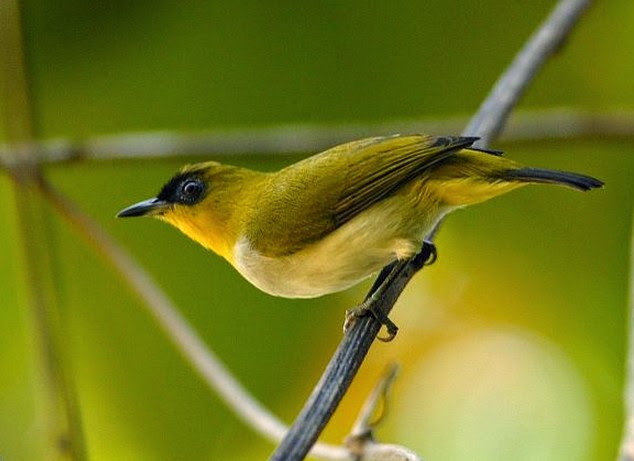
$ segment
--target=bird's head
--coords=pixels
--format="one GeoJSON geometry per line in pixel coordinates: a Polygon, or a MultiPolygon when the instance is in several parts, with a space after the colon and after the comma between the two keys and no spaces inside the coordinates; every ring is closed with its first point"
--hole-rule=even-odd
{"type": "Polygon", "coordinates": [[[185,166],[166,183],[155,197],[139,202],[120,211],[116,217],[131,217],[148,216],[157,218],[169,223],[197,242],[229,259],[235,237],[239,230],[235,228],[235,221],[231,219],[239,202],[241,186],[240,182],[246,175],[245,170],[211,161],[185,166]]]}

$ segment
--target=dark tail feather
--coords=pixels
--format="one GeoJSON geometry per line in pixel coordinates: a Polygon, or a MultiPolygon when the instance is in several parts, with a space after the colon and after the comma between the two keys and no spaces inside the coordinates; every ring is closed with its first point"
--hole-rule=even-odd
{"type": "Polygon", "coordinates": [[[524,182],[545,183],[562,185],[585,191],[601,187],[605,184],[602,181],[586,175],[575,173],[553,170],[526,167],[513,170],[509,170],[504,173],[504,179],[516,180],[524,182]]]}

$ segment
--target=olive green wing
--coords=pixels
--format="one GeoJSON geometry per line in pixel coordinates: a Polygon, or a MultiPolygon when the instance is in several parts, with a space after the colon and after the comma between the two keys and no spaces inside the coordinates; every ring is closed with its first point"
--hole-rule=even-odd
{"type": "Polygon", "coordinates": [[[428,169],[475,142],[479,138],[467,137],[437,137],[415,135],[370,138],[340,145],[290,166],[271,176],[261,198],[255,201],[247,234],[252,245],[262,254],[268,256],[278,256],[292,254],[323,238],[373,205],[386,198],[428,169]]]}
{"type": "Polygon", "coordinates": [[[443,161],[465,147],[471,146],[478,138],[474,137],[437,137],[414,135],[412,136],[396,136],[378,139],[371,144],[362,147],[363,152],[351,159],[345,185],[334,211],[335,221],[338,228],[373,205],[389,196],[403,186],[422,174],[431,167],[443,161]]]}

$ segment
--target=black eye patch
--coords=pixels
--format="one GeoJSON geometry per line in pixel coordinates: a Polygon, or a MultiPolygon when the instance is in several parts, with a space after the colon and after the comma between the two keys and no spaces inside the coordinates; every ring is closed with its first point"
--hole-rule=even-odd
{"type": "Polygon", "coordinates": [[[180,204],[195,204],[203,198],[206,187],[202,179],[196,175],[189,173],[178,174],[169,180],[162,188],[157,197],[158,199],[169,203],[180,204]]]}

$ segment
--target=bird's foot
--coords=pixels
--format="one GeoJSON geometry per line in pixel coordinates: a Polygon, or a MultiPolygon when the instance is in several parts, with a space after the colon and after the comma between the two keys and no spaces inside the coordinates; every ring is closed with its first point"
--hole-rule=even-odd
{"type": "Polygon", "coordinates": [[[438,255],[437,249],[434,243],[428,240],[424,240],[421,249],[418,254],[413,258],[418,270],[422,267],[431,265],[436,262],[438,255]]]}
{"type": "Polygon", "coordinates": [[[386,327],[387,332],[387,336],[377,336],[377,339],[384,342],[389,342],[393,340],[398,331],[398,326],[374,303],[373,295],[365,300],[361,305],[347,310],[343,328],[344,334],[348,332],[356,322],[358,319],[367,315],[371,315],[382,325],[386,327]]]}
{"type": "MultiPolygon", "coordinates": [[[[358,306],[347,310],[343,328],[344,334],[348,332],[360,317],[371,315],[382,325],[386,327],[387,335],[383,337],[377,336],[378,339],[384,342],[389,342],[393,340],[398,331],[398,327],[377,304],[378,299],[382,296],[387,288],[406,266],[410,261],[395,261],[390,265],[383,269],[380,274],[364,302],[358,306]]],[[[433,264],[437,259],[437,250],[435,245],[430,241],[424,240],[420,251],[411,260],[417,271],[424,266],[433,264]]]]}

